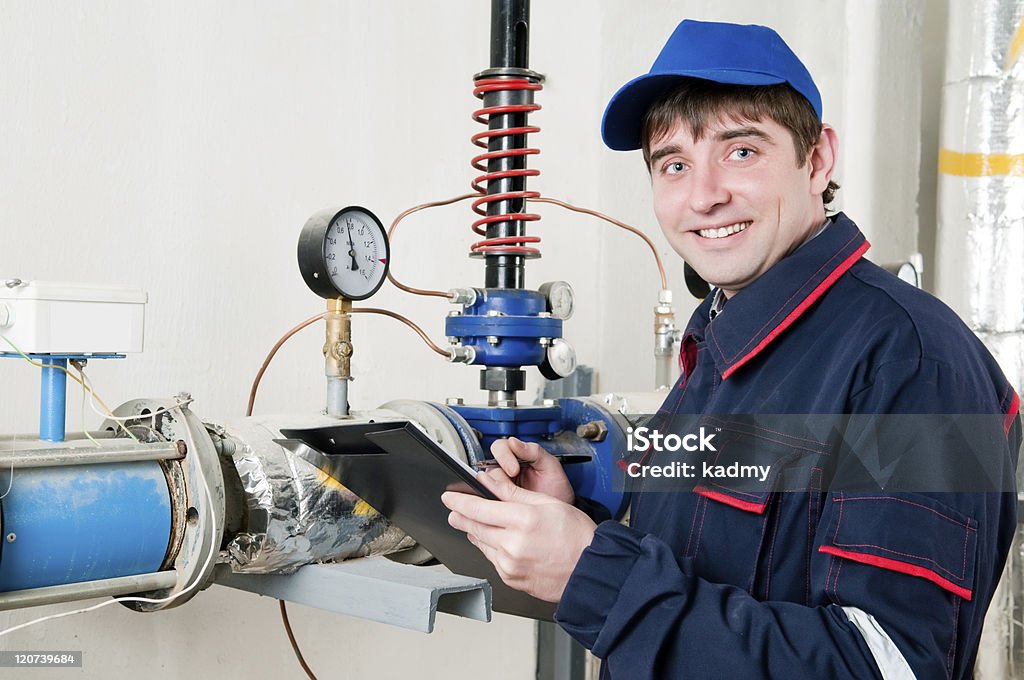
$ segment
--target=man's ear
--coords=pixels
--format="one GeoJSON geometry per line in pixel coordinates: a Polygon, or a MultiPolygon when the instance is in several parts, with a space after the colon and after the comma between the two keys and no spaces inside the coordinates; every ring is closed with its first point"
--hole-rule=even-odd
{"type": "Polygon", "coordinates": [[[817,142],[810,151],[808,165],[810,169],[810,185],[812,194],[819,195],[824,193],[831,179],[838,157],[838,137],[836,131],[829,124],[823,124],[822,130],[817,142]]]}

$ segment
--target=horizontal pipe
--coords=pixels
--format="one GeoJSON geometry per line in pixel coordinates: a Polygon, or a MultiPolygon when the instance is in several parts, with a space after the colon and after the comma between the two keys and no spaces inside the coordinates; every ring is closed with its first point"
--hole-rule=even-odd
{"type": "Polygon", "coordinates": [[[164,571],[122,577],[13,591],[0,594],[0,611],[36,606],[46,605],[109,596],[125,595],[173,588],[177,582],[176,571],[164,571]]]}
{"type": "Polygon", "coordinates": [[[0,450],[0,471],[12,468],[32,468],[95,464],[153,461],[180,458],[181,454],[175,442],[148,444],[132,442],[125,445],[113,445],[111,440],[107,440],[100,449],[93,446],[40,448],[21,450],[0,450]]]}

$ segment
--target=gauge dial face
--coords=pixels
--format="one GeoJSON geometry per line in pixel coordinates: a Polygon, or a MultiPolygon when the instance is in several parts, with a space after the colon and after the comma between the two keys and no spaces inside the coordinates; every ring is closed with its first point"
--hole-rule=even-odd
{"type": "Polygon", "coordinates": [[[576,367],[576,353],[572,346],[567,343],[564,339],[556,338],[548,348],[546,355],[548,365],[557,376],[563,378],[567,377],[573,373],[576,367]]]}
{"type": "Polygon", "coordinates": [[[386,273],[387,256],[384,232],[377,219],[365,211],[358,209],[340,212],[331,223],[324,239],[323,253],[329,276],[334,287],[346,297],[352,299],[361,299],[369,296],[379,287],[386,273]]]}
{"type": "Polygon", "coordinates": [[[564,281],[555,281],[542,284],[538,290],[545,295],[547,300],[548,309],[555,318],[566,320],[572,317],[574,309],[574,292],[570,284],[564,281]]]}
{"type": "Polygon", "coordinates": [[[340,210],[321,211],[309,219],[300,237],[298,254],[300,269],[307,284],[317,294],[326,298],[343,297],[353,300],[367,299],[379,289],[388,272],[389,247],[386,234],[380,221],[368,210],[358,207],[350,207],[340,210]]]}

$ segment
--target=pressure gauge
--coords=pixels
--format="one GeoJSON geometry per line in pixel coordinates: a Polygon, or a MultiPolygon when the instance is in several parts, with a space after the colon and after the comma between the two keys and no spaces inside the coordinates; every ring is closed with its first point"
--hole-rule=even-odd
{"type": "Polygon", "coordinates": [[[555,380],[567,377],[573,373],[576,367],[576,356],[575,351],[571,345],[563,339],[555,338],[547,349],[544,361],[538,367],[542,375],[549,380],[555,380]]]}
{"type": "Polygon", "coordinates": [[[375,293],[382,284],[388,272],[389,246],[386,233],[380,221],[374,214],[362,207],[353,206],[340,209],[321,210],[308,219],[300,235],[297,252],[300,271],[308,287],[316,294],[326,299],[342,297],[352,300],[366,299],[375,293]]]}
{"type": "Polygon", "coordinates": [[[548,310],[555,318],[566,320],[571,317],[574,309],[574,301],[575,297],[573,289],[568,282],[562,281],[554,281],[542,284],[538,289],[546,298],[548,310]]]}

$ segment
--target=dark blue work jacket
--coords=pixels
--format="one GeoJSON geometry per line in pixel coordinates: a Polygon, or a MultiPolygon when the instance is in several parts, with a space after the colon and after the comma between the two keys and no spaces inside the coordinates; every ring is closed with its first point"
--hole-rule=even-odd
{"type": "MultiPolygon", "coordinates": [[[[630,527],[603,521],[571,576],[555,618],[575,638],[605,660],[603,675],[618,680],[697,678],[871,678],[964,679],[971,675],[985,612],[999,578],[1017,522],[1014,493],[849,492],[834,489],[813,465],[807,490],[801,492],[752,494],[722,485],[677,493],[639,492],[632,495],[630,527]]],[[[1021,439],[1018,397],[980,341],[947,306],[861,258],[869,244],[853,222],[840,213],[827,229],[731,298],[721,314],[710,320],[711,296],[692,315],[683,348],[684,371],[659,412],[665,414],[986,414],[996,416],[999,453],[1014,466],[1021,439]]],[[[935,460],[955,471],[957,451],[938,451],[935,460]]],[[[819,460],[831,454],[823,445],[819,460]]]]}

